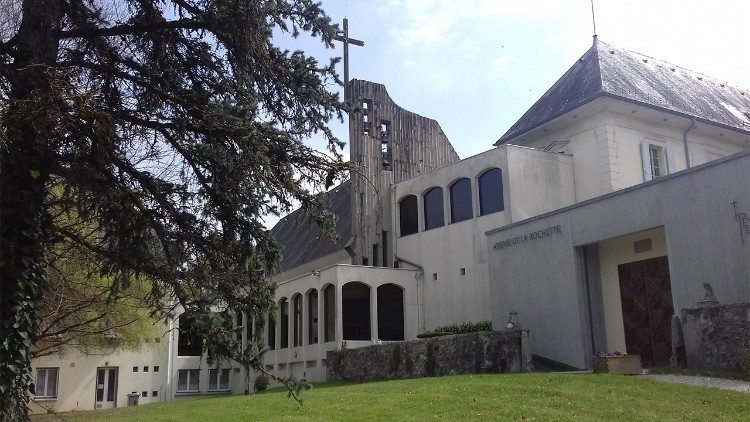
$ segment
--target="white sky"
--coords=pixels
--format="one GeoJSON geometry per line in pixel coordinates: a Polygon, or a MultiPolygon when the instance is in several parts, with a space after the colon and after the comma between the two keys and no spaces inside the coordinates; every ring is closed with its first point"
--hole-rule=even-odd
{"type": "MultiPolygon", "coordinates": [[[[383,0],[379,1],[345,0],[323,0],[323,8],[337,23],[348,14],[350,36],[365,41],[365,47],[350,46],[350,77],[385,83],[391,96],[399,105],[419,114],[436,119],[462,158],[485,151],[590,47],[593,35],[590,0],[383,0]]],[[[697,1],[693,0],[595,0],[596,22],[599,39],[612,45],[642,53],[720,79],[745,90],[750,89],[750,63],[748,25],[750,1],[736,0],[697,1]]],[[[312,40],[300,38],[296,40],[278,39],[287,48],[304,50],[321,58],[342,55],[339,43],[336,50],[326,50],[312,40]]],[[[334,125],[334,133],[346,140],[345,125],[334,125]]]]}

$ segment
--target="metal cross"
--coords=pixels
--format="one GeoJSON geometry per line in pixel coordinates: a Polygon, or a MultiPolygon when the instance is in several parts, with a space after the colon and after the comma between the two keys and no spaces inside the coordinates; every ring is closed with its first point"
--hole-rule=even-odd
{"type": "Polygon", "coordinates": [[[338,31],[338,35],[334,36],[334,40],[340,41],[343,43],[344,51],[343,55],[344,67],[344,99],[346,102],[349,98],[348,92],[349,86],[349,43],[358,46],[364,46],[364,42],[350,37],[348,31],[348,18],[343,18],[343,31],[338,31]]]}

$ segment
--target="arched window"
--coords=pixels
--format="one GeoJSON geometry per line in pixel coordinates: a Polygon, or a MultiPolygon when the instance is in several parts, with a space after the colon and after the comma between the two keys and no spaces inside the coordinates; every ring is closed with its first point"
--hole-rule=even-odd
{"type": "Polygon", "coordinates": [[[370,287],[360,282],[348,282],[342,288],[342,306],[343,340],[371,340],[370,319],[370,287]]]}
{"type": "Polygon", "coordinates": [[[271,351],[276,349],[276,323],[275,319],[271,313],[269,313],[268,318],[268,345],[271,351]]]}
{"type": "Polygon", "coordinates": [[[471,183],[471,180],[467,178],[462,178],[453,183],[450,188],[450,197],[451,223],[455,223],[473,218],[471,183]]]}
{"type": "Polygon", "coordinates": [[[287,348],[289,344],[289,304],[287,298],[282,298],[279,305],[280,319],[280,338],[280,344],[279,348],[282,349],[287,348]]]}
{"type": "Polygon", "coordinates": [[[418,222],[417,199],[416,195],[409,195],[402,199],[399,204],[400,228],[400,236],[405,236],[417,233],[418,231],[418,222]]]}
{"type": "Polygon", "coordinates": [[[293,307],[293,347],[301,346],[302,344],[303,333],[302,316],[302,297],[299,293],[293,297],[292,301],[293,307]]]}
{"type": "Polygon", "coordinates": [[[323,289],[324,309],[324,341],[327,342],[334,341],[336,336],[335,329],[335,320],[336,316],[335,303],[335,287],[330,284],[323,289]]]}
{"type": "Polygon", "coordinates": [[[443,189],[440,187],[433,187],[424,194],[424,208],[425,230],[441,227],[444,225],[443,198],[443,189]]]}
{"type": "Polygon", "coordinates": [[[479,176],[478,180],[480,209],[480,215],[486,215],[504,210],[502,178],[502,172],[500,168],[495,168],[486,171],[479,176]]]}
{"type": "Polygon", "coordinates": [[[313,344],[318,343],[318,294],[317,290],[312,289],[307,295],[308,299],[308,344],[313,344]]]}
{"type": "Polygon", "coordinates": [[[385,284],[377,287],[377,309],[378,331],[378,339],[386,341],[395,341],[404,340],[404,310],[403,289],[397,285],[391,284],[385,284]]]}

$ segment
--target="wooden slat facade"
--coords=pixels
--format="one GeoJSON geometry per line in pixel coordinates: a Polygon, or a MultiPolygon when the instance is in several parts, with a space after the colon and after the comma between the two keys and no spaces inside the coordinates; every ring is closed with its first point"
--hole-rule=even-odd
{"type": "Polygon", "coordinates": [[[393,203],[400,198],[392,198],[392,185],[432,170],[458,161],[459,157],[437,121],[416,114],[400,107],[390,98],[384,85],[356,79],[349,83],[350,101],[355,109],[349,116],[350,157],[357,170],[352,172],[352,235],[356,237],[352,263],[384,266],[392,266],[394,259],[392,247],[395,241],[392,220],[393,203]],[[389,122],[390,130],[384,134],[380,129],[381,122],[389,122]],[[387,142],[389,154],[384,158],[381,150],[383,141],[387,142]],[[387,249],[385,258],[383,253],[384,235],[387,249]],[[366,130],[365,115],[370,129],[366,130]],[[368,105],[367,110],[362,107],[366,101],[368,105]]]}

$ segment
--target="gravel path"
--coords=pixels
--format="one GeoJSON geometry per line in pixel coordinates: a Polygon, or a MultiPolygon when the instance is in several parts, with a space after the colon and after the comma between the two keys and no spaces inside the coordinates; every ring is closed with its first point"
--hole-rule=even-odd
{"type": "Polygon", "coordinates": [[[746,381],[729,379],[700,376],[683,375],[663,374],[650,374],[641,376],[659,381],[713,388],[731,390],[750,394],[750,382],[746,381]]]}

